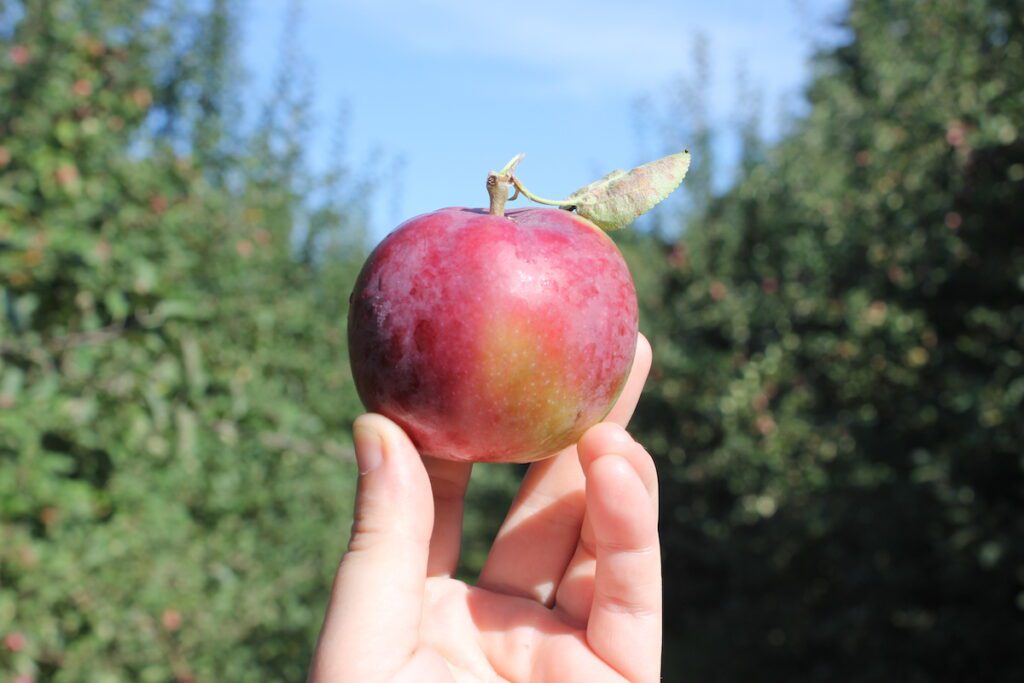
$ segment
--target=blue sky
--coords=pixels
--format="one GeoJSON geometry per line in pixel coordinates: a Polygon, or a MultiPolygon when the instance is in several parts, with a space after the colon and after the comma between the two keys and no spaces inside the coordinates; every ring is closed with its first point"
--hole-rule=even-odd
{"type": "MultiPolygon", "coordinates": [[[[700,3],[660,0],[520,0],[510,4],[475,0],[305,0],[300,16],[300,44],[312,90],[317,127],[311,137],[313,163],[326,162],[332,130],[341,101],[350,106],[349,159],[358,164],[377,149],[387,158],[402,157],[404,169],[395,181],[385,183],[374,203],[374,228],[379,238],[403,219],[444,206],[482,206],[487,199],[483,184],[487,171],[501,166],[517,152],[527,152],[518,174],[530,189],[543,196],[562,196],[612,169],[631,167],[652,153],[636,130],[635,103],[640,96],[667,102],[673,83],[692,72],[693,43],[701,33],[709,40],[713,84],[708,95],[712,117],[728,127],[737,105],[737,72],[743,68],[764,99],[766,134],[772,137],[780,109],[799,110],[801,89],[808,76],[807,60],[824,28],[845,3],[841,0],[723,0],[700,3]]],[[[288,0],[259,0],[248,3],[243,25],[242,60],[249,79],[246,87],[257,101],[271,95],[288,0]]],[[[731,155],[730,141],[722,138],[721,155],[731,155]]]]}

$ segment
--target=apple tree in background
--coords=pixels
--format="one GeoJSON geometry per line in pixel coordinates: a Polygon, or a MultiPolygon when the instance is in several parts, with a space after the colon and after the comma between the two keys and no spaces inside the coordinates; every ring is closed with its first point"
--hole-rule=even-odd
{"type": "Polygon", "coordinates": [[[851,4],[840,44],[819,54],[809,94],[809,112],[731,188],[686,222],[683,238],[666,250],[658,293],[641,293],[641,323],[655,349],[654,381],[636,416],[635,434],[660,456],[666,590],[667,677],[671,680],[851,681],[1022,680],[1024,664],[1024,327],[1024,3],[1004,0],[859,0],[851,4]]]}
{"type": "Polygon", "coordinates": [[[359,407],[349,376],[343,325],[348,290],[365,253],[361,180],[340,166],[324,175],[309,174],[302,152],[309,123],[304,96],[289,73],[252,131],[238,125],[232,54],[237,7],[221,0],[206,7],[139,0],[56,0],[49,2],[0,2],[0,638],[0,679],[33,675],[38,681],[297,680],[302,678],[348,521],[352,482],[347,430],[359,407]]]}

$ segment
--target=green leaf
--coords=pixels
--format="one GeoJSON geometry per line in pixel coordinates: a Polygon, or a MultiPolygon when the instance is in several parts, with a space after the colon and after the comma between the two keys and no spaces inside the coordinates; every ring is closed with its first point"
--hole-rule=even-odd
{"type": "Polygon", "coordinates": [[[6,206],[18,208],[27,208],[28,202],[24,194],[18,192],[8,187],[0,185],[0,206],[6,206]]]}
{"type": "Polygon", "coordinates": [[[116,320],[121,321],[125,319],[130,311],[130,305],[123,292],[117,289],[110,289],[104,297],[104,303],[112,318],[116,320]]]}
{"type": "Polygon", "coordinates": [[[629,171],[616,170],[600,179],[581,188],[570,195],[567,201],[576,208],[577,213],[608,232],[625,227],[669,196],[680,185],[688,170],[691,157],[688,150],[647,163],[629,171]]]}
{"type": "Polygon", "coordinates": [[[165,321],[171,319],[183,319],[187,320],[200,319],[208,316],[209,312],[202,307],[196,302],[187,300],[177,299],[167,299],[158,303],[153,312],[153,322],[154,326],[161,324],[165,321]]]}

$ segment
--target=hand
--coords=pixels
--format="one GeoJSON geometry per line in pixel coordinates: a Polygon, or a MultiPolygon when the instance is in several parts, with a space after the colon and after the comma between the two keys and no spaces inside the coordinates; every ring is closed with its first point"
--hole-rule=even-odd
{"type": "Polygon", "coordinates": [[[623,430],[636,405],[651,362],[650,344],[641,336],[628,383],[607,421],[590,429],[578,443],[555,456],[531,465],[494,543],[475,587],[452,578],[458,561],[464,497],[472,465],[420,457],[409,439],[394,423],[379,415],[364,415],[355,422],[354,438],[360,474],[351,540],[337,574],[308,680],[314,683],[400,681],[419,683],[438,681],[587,682],[660,680],[661,586],[656,469],[648,453],[623,430]]]}

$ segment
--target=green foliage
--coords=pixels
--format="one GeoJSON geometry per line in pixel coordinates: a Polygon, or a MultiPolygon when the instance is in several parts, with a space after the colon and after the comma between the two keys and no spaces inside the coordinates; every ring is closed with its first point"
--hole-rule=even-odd
{"type": "MultiPolygon", "coordinates": [[[[778,144],[766,149],[756,137],[757,115],[744,118],[741,178],[724,196],[711,190],[712,127],[698,97],[684,92],[697,135],[672,138],[694,151],[689,220],[675,228],[661,211],[659,235],[684,235],[672,245],[651,234],[615,234],[631,263],[656,363],[633,429],[657,456],[661,478],[666,591],[666,680],[1022,680],[1024,629],[1024,242],[1019,224],[1024,211],[1024,8],[1019,0],[855,0],[848,14],[848,41],[820,54],[807,113],[778,144]]],[[[361,410],[347,368],[344,329],[347,293],[365,250],[365,182],[342,165],[314,175],[303,157],[310,115],[288,46],[276,97],[252,132],[241,129],[232,43],[239,8],[230,0],[193,3],[138,0],[0,1],[0,612],[0,677],[31,676],[40,681],[301,680],[352,511],[349,421],[361,410]]],[[[520,471],[478,466],[468,499],[463,576],[478,573],[520,471]]],[[[707,87],[706,46],[697,50],[697,91],[707,87]]]]}
{"type": "Polygon", "coordinates": [[[347,427],[360,408],[348,372],[343,323],[351,281],[365,251],[360,203],[347,195],[366,188],[342,184],[340,166],[322,179],[308,175],[293,122],[302,120],[306,105],[294,92],[267,109],[262,126],[248,137],[222,126],[227,99],[216,75],[229,68],[220,42],[234,20],[230,4],[217,1],[207,13],[140,0],[53,1],[3,8],[18,21],[0,36],[0,285],[5,313],[0,321],[0,635],[22,634],[0,649],[0,678],[21,674],[54,681],[297,680],[303,676],[350,517],[353,480],[347,427]],[[194,64],[193,39],[208,48],[194,64]],[[318,255],[295,250],[304,239],[318,255]],[[209,93],[186,107],[183,96],[209,93]]]}
{"type": "Polygon", "coordinates": [[[1024,200],[1024,5],[992,0],[857,0],[848,15],[849,41],[819,56],[808,115],[728,192],[691,220],[683,239],[666,254],[660,296],[646,296],[644,321],[656,352],[655,380],[638,413],[637,431],[662,461],[669,680],[1022,680],[1024,674],[1024,525],[1024,237],[1020,224],[1024,200]]]}

